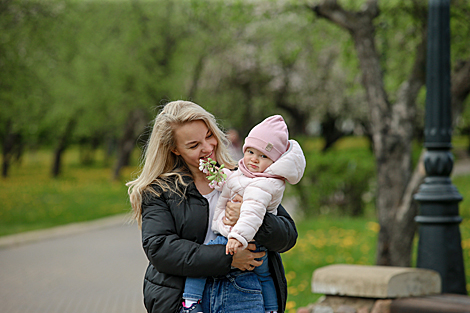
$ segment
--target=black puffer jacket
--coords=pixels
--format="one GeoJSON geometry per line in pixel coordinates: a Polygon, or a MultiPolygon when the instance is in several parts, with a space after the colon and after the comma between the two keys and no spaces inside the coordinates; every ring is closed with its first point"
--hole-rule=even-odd
{"type": "MultiPolygon", "coordinates": [[[[232,256],[225,254],[225,247],[221,245],[203,245],[208,225],[209,213],[208,201],[199,193],[192,181],[185,190],[186,197],[182,198],[174,192],[163,192],[160,197],[147,193],[144,197],[142,205],[142,237],[143,247],[149,261],[144,281],[144,301],[147,311],[153,313],[167,313],[178,312],[181,302],[186,277],[217,276],[227,274],[231,269],[232,256]]],[[[278,210],[278,215],[266,214],[264,221],[255,238],[258,243],[268,248],[270,269],[278,292],[279,312],[284,312],[287,295],[287,287],[280,252],[284,252],[292,248],[296,244],[297,234],[294,222],[281,205],[278,210]]],[[[154,186],[155,190],[160,191],[158,187],[154,186]]]]}

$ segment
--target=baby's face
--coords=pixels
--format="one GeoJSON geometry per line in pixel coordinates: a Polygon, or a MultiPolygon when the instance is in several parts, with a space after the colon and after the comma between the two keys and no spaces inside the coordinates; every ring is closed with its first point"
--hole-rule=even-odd
{"type": "Polygon", "coordinates": [[[270,165],[274,163],[271,159],[264,154],[258,150],[254,148],[249,147],[245,150],[244,155],[244,161],[245,165],[248,169],[249,170],[254,173],[260,173],[265,171],[270,165]]]}

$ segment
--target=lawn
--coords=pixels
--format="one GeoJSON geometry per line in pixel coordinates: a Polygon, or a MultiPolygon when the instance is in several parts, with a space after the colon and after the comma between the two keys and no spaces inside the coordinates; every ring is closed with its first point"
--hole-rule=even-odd
{"type": "MultiPolygon", "coordinates": [[[[376,222],[365,218],[329,217],[319,217],[297,222],[299,237],[297,244],[293,249],[282,255],[288,283],[288,292],[287,313],[295,313],[297,308],[305,306],[316,301],[321,295],[311,293],[311,279],[314,270],[321,267],[332,264],[353,264],[374,265],[376,240],[379,226],[376,222]]],[[[467,290],[470,290],[470,219],[466,218],[460,226],[466,273],[467,290]]],[[[465,179],[470,183],[470,178],[465,179]]],[[[467,217],[469,211],[467,206],[467,217]]]]}
{"type": "MultiPolygon", "coordinates": [[[[130,208],[124,179],[119,181],[111,181],[111,170],[100,166],[86,167],[78,165],[78,151],[72,151],[67,154],[68,160],[64,167],[62,176],[57,179],[50,178],[49,167],[45,165],[51,156],[48,151],[39,151],[34,154],[25,155],[20,166],[16,164],[12,167],[10,175],[7,179],[0,179],[0,236],[61,225],[76,222],[87,221],[115,214],[130,212],[130,208]]],[[[123,177],[130,178],[132,169],[124,169],[123,177]]]]}

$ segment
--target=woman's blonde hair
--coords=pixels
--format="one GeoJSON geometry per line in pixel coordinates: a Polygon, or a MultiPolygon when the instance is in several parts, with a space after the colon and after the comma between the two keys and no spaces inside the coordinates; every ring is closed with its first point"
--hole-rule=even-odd
{"type": "Polygon", "coordinates": [[[138,178],[126,184],[129,187],[128,192],[133,212],[132,216],[141,226],[142,212],[141,205],[144,192],[150,192],[159,196],[155,189],[150,187],[151,183],[159,186],[162,191],[168,191],[172,189],[176,192],[183,196],[183,192],[179,186],[186,186],[182,176],[191,174],[186,164],[181,156],[175,155],[172,151],[176,146],[174,131],[177,127],[186,123],[200,120],[204,122],[217,140],[218,146],[216,150],[216,158],[219,163],[231,168],[235,165],[227,149],[229,142],[225,135],[220,129],[214,116],[198,105],[189,101],[178,100],[166,104],[156,117],[151,135],[147,143],[142,164],[142,169],[138,178]]]}

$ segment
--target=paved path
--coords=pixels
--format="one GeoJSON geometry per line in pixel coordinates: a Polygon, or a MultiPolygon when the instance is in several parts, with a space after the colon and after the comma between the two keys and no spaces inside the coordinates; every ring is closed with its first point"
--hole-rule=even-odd
{"type": "Polygon", "coordinates": [[[454,177],[464,175],[466,175],[470,173],[470,158],[467,157],[455,162],[451,176],[454,177]]]}
{"type": "MultiPolygon", "coordinates": [[[[44,231],[46,234],[52,232],[59,236],[35,242],[27,240],[22,245],[19,241],[13,246],[3,246],[0,250],[0,312],[5,313],[66,313],[145,313],[142,300],[142,282],[147,263],[140,241],[140,233],[136,225],[125,225],[122,218],[112,226],[105,218],[100,229],[95,221],[92,229],[83,224],[82,231],[76,230],[73,234],[62,231],[65,236],[51,230],[44,231]]],[[[78,228],[75,224],[70,228],[78,228]]]]}

